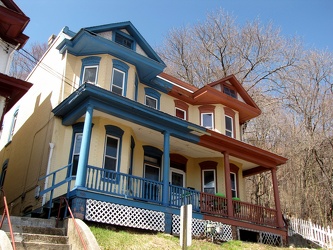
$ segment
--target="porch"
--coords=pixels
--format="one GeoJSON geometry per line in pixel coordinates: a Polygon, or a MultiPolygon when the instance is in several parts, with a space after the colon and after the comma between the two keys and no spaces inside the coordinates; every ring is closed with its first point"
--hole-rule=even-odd
{"type": "MultiPolygon", "coordinates": [[[[208,216],[216,220],[225,219],[248,223],[266,227],[279,228],[277,214],[277,210],[252,204],[235,199],[232,200],[231,205],[228,206],[228,199],[219,195],[204,193],[190,188],[186,188],[169,184],[166,188],[167,192],[163,191],[164,187],[163,182],[156,181],[140,177],[87,165],[84,185],[80,188],[100,196],[106,195],[110,198],[118,201],[121,199],[126,200],[126,204],[131,204],[134,206],[139,203],[143,203],[151,205],[155,207],[160,207],[160,211],[164,211],[165,208],[178,209],[183,205],[192,204],[193,212],[204,216],[208,216]],[[168,194],[167,197],[163,197],[164,192],[168,194]]],[[[67,196],[70,193],[73,177],[68,177],[64,179],[60,176],[71,172],[71,164],[40,178],[40,181],[51,178],[52,186],[42,191],[39,195],[44,195],[50,192],[49,200],[51,208],[53,199],[60,195],[57,190],[60,186],[67,185],[67,196]]]]}

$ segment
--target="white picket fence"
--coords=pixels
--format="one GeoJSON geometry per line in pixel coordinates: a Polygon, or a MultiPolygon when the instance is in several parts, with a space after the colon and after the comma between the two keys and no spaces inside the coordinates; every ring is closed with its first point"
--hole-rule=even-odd
{"type": "Polygon", "coordinates": [[[325,228],[315,224],[310,221],[311,220],[307,221],[301,219],[293,218],[288,218],[289,220],[289,226],[288,235],[291,236],[296,233],[301,235],[304,238],[313,242],[319,245],[323,248],[329,249],[333,249],[333,231],[329,226],[325,228]]]}

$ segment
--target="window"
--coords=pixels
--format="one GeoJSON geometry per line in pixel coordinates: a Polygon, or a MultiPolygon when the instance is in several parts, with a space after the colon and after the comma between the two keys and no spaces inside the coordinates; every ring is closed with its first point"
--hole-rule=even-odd
{"type": "Polygon", "coordinates": [[[97,82],[97,73],[98,67],[96,66],[88,66],[84,67],[83,79],[83,83],[87,83],[96,84],[97,82]]]}
{"type": "Polygon", "coordinates": [[[97,84],[98,68],[101,58],[96,56],[90,56],[92,57],[87,57],[82,59],[82,64],[80,80],[80,85],[86,83],[97,84]]]}
{"type": "MultiPolygon", "coordinates": [[[[124,132],[123,130],[115,126],[111,125],[107,125],[105,126],[106,130],[105,148],[104,153],[104,161],[103,166],[105,170],[118,171],[119,171],[120,165],[120,159],[121,139],[124,132]]],[[[107,174],[108,178],[110,178],[109,174],[107,174]]]]}
{"type": "Polygon", "coordinates": [[[119,95],[126,96],[127,82],[127,78],[129,67],[128,65],[123,62],[116,59],[114,59],[112,60],[113,64],[112,76],[111,85],[111,92],[112,92],[119,95]]]}
{"type": "Polygon", "coordinates": [[[186,111],[178,108],[176,108],[176,117],[181,118],[181,119],[186,120],[186,111]]]}
{"type": "Polygon", "coordinates": [[[124,84],[125,74],[125,73],[120,70],[114,68],[113,71],[112,83],[111,90],[114,93],[121,95],[123,95],[124,84]]]}
{"type": "Polygon", "coordinates": [[[82,133],[75,133],[74,138],[74,145],[72,157],[72,170],[71,174],[72,176],[76,176],[77,172],[79,158],[82,141],[82,133]]]}
{"type": "Polygon", "coordinates": [[[229,116],[225,116],[225,134],[230,137],[234,137],[233,128],[233,118],[232,118],[229,116]]]}
{"type": "Polygon", "coordinates": [[[238,197],[237,194],[237,176],[236,174],[231,172],[230,174],[231,184],[232,197],[238,197]]]}
{"type": "Polygon", "coordinates": [[[14,113],[12,121],[12,123],[9,136],[8,141],[11,141],[13,137],[15,130],[15,128],[17,120],[19,110],[17,109],[14,113]]]}
{"type": "Polygon", "coordinates": [[[203,170],[202,176],[203,180],[202,179],[203,187],[203,192],[205,193],[214,194],[216,193],[215,176],[215,170],[203,170]]]}
{"type": "Polygon", "coordinates": [[[200,117],[201,125],[202,126],[209,129],[214,129],[214,116],[215,106],[211,105],[203,105],[198,108],[200,113],[200,117]]]}
{"type": "Polygon", "coordinates": [[[223,85],[223,93],[224,93],[236,99],[237,99],[237,95],[235,90],[225,85],[223,85]]]}
{"type": "Polygon", "coordinates": [[[128,48],[133,49],[133,40],[127,37],[124,37],[126,36],[121,34],[117,32],[116,31],[115,38],[115,42],[128,48]]]}
{"type": "Polygon", "coordinates": [[[201,113],[201,126],[202,126],[209,129],[213,129],[213,113],[201,113]]]}
{"type": "Polygon", "coordinates": [[[160,93],[157,91],[153,89],[149,88],[145,88],[145,105],[149,106],[150,107],[155,109],[159,109],[160,107],[159,103],[160,97],[160,93]]]}
{"type": "Polygon", "coordinates": [[[8,158],[4,163],[2,167],[2,171],[0,177],[0,190],[4,185],[4,183],[6,175],[8,164],[8,158]]]}

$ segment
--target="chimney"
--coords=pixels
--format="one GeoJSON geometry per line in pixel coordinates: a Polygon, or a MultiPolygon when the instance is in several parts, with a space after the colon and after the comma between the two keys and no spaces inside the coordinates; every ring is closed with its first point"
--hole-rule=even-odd
{"type": "Polygon", "coordinates": [[[55,36],[54,34],[50,36],[48,40],[48,47],[50,47],[56,37],[56,34],[55,36]]]}

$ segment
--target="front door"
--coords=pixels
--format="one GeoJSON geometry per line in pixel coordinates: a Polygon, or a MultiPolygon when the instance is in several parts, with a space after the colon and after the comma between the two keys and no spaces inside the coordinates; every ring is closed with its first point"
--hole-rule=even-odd
{"type": "Polygon", "coordinates": [[[177,205],[179,206],[184,205],[185,198],[184,189],[183,189],[185,185],[185,175],[184,171],[178,169],[172,168],[170,168],[170,182],[172,186],[171,189],[171,195],[170,193],[171,200],[171,204],[177,205]]]}

